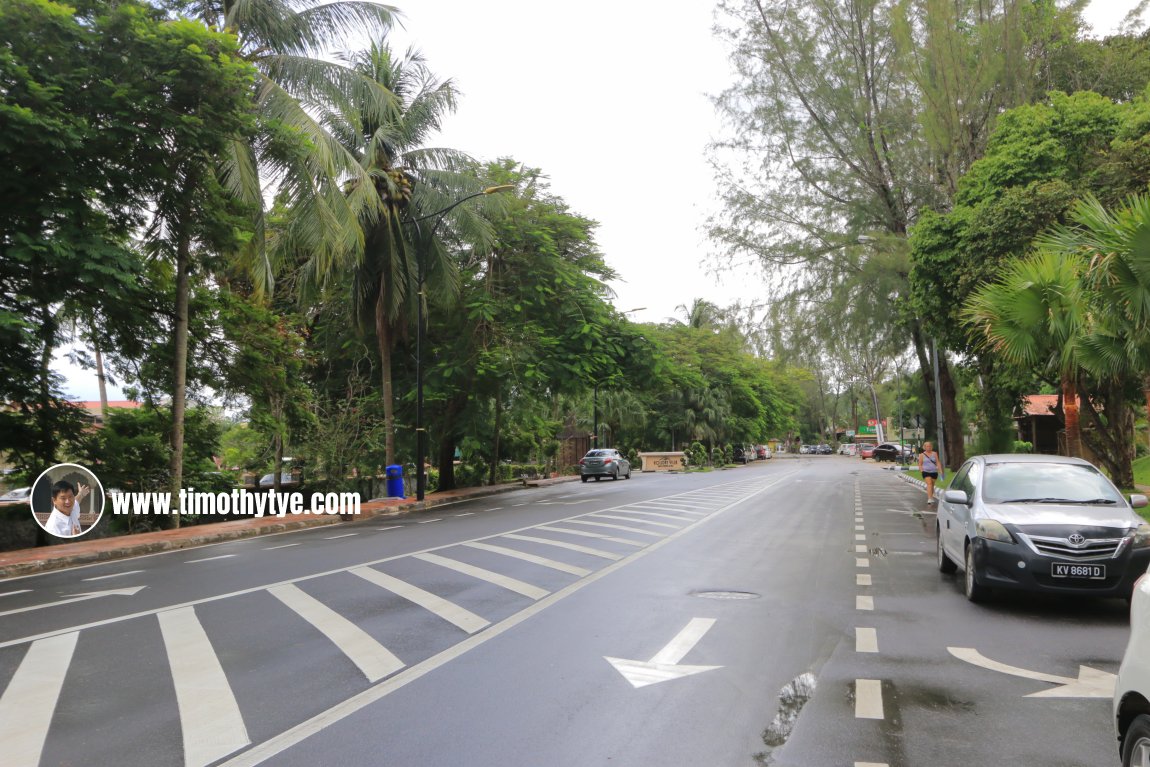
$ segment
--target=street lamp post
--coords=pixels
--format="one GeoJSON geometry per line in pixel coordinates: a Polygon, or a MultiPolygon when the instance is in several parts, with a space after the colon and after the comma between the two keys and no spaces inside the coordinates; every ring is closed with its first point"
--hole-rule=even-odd
{"type": "Polygon", "coordinates": [[[426,492],[426,478],[427,434],[423,422],[424,389],[423,348],[426,333],[425,278],[425,247],[429,249],[438,228],[446,214],[462,203],[477,197],[514,188],[514,185],[508,184],[488,187],[480,191],[464,197],[438,211],[413,219],[419,242],[416,249],[417,275],[417,302],[416,367],[416,417],[415,421],[416,439],[416,499],[423,502],[426,492]],[[420,222],[435,217],[435,221],[426,239],[424,239],[420,222]]]}

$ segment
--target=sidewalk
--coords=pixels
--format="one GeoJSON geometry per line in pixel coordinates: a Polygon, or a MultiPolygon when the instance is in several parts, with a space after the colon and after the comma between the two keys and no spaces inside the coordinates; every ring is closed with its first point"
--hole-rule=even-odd
{"type": "Polygon", "coordinates": [[[270,517],[237,520],[137,534],[77,541],[42,547],[0,552],[0,579],[32,574],[82,565],[290,531],[324,526],[373,517],[388,517],[417,512],[451,503],[518,490],[579,480],[578,476],[566,476],[551,479],[529,480],[525,483],[466,488],[429,494],[422,503],[411,499],[381,499],[361,503],[361,514],[355,517],[326,516],[270,517]]]}

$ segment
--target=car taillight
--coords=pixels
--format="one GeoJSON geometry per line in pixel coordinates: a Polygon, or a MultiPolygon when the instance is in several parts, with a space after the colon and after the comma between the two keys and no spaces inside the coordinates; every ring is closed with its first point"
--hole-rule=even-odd
{"type": "Polygon", "coordinates": [[[580,459],[578,463],[580,464],[578,465],[585,465],[585,459],[580,459]]]}
{"type": "Polygon", "coordinates": [[[610,464],[612,463],[614,459],[610,458],[608,458],[604,460],[604,464],[610,464]]]}

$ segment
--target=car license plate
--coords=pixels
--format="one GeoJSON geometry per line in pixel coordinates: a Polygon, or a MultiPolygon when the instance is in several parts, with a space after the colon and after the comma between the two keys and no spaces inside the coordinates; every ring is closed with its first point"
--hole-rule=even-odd
{"type": "Polygon", "coordinates": [[[1052,577],[1056,578],[1079,579],[1104,579],[1106,576],[1106,566],[1093,564],[1052,563],[1052,577]]]}

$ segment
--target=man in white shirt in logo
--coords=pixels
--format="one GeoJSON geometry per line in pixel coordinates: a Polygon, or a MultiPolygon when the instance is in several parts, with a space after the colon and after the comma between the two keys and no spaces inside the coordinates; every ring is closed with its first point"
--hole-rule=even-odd
{"type": "Polygon", "coordinates": [[[53,509],[45,527],[49,533],[61,537],[72,537],[81,533],[80,520],[80,504],[90,491],[90,487],[86,485],[80,485],[78,493],[74,486],[66,480],[60,480],[52,485],[53,509]]]}

